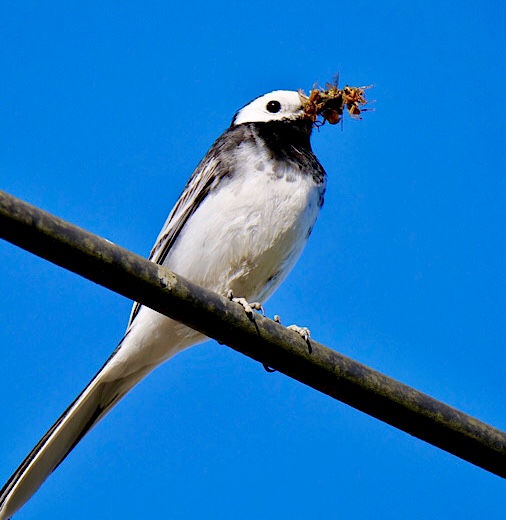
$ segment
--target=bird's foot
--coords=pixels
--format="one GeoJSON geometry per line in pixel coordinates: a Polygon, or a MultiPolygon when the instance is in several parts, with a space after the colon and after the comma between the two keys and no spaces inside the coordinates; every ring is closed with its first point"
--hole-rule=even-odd
{"type": "Polygon", "coordinates": [[[287,327],[287,328],[296,332],[307,342],[309,341],[310,337],[310,330],[306,327],[301,327],[297,325],[293,324],[287,327]]]}
{"type": "Polygon", "coordinates": [[[260,311],[263,315],[265,314],[263,306],[258,302],[247,302],[246,298],[233,297],[233,291],[229,290],[227,293],[227,297],[233,302],[240,304],[244,309],[249,318],[253,318],[254,313],[252,312],[255,310],[260,311]]]}
{"type": "MultiPolygon", "coordinates": [[[[289,326],[286,328],[296,332],[307,342],[309,341],[310,337],[310,330],[306,327],[301,327],[297,325],[293,324],[289,326]]],[[[278,323],[281,324],[281,319],[279,315],[274,315],[274,316],[273,320],[278,323]]]]}

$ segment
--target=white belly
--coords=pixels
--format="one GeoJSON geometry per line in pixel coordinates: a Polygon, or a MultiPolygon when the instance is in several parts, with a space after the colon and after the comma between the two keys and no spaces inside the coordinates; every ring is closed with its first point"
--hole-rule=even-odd
{"type": "Polygon", "coordinates": [[[186,224],[164,263],[171,270],[197,283],[222,294],[231,289],[235,295],[251,300],[265,301],[288,274],[302,251],[320,209],[323,185],[316,186],[311,175],[303,174],[296,170],[272,171],[272,161],[258,160],[258,149],[256,155],[249,154],[254,150],[242,150],[243,157],[241,170],[230,179],[223,179],[217,190],[209,194],[186,224]]]}

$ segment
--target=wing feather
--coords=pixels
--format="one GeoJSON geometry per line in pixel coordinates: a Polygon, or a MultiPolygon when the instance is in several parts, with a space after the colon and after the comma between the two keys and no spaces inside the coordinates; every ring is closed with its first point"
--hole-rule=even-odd
{"type": "MultiPolygon", "coordinates": [[[[223,178],[232,174],[230,166],[227,162],[227,152],[230,148],[238,145],[251,132],[242,125],[235,127],[230,127],[213,145],[194,171],[178,200],[168,217],[149,256],[149,260],[163,266],[169,252],[174,245],[188,219],[192,216],[210,192],[216,188],[223,178]]],[[[139,311],[141,304],[135,303],[130,316],[129,325],[131,325],[139,311]]]]}

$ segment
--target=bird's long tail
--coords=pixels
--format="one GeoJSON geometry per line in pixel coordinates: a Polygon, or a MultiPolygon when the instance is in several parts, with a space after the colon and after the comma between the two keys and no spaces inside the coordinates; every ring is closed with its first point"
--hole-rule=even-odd
{"type": "Polygon", "coordinates": [[[0,520],[7,520],[20,508],[24,505],[77,444],[132,387],[164,360],[196,342],[194,334],[186,333],[183,339],[180,333],[177,338],[164,338],[175,340],[169,348],[160,348],[160,338],[149,338],[149,345],[142,344],[143,338],[130,329],[112,356],[82,392],[53,425],[32,450],[0,491],[0,520]]]}

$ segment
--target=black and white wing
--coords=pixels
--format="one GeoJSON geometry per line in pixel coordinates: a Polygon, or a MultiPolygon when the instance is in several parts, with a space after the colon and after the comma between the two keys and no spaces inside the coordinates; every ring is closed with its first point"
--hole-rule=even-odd
{"type": "MultiPolygon", "coordinates": [[[[233,173],[226,159],[231,148],[243,141],[247,134],[252,134],[245,124],[240,126],[231,127],[218,138],[201,161],[188,181],[176,204],[169,215],[163,227],[149,256],[149,260],[163,266],[169,252],[176,242],[187,221],[195,212],[211,191],[215,190],[224,177],[229,176],[233,173]]],[[[133,322],[142,304],[135,303],[130,317],[129,326],[133,322]]]]}

